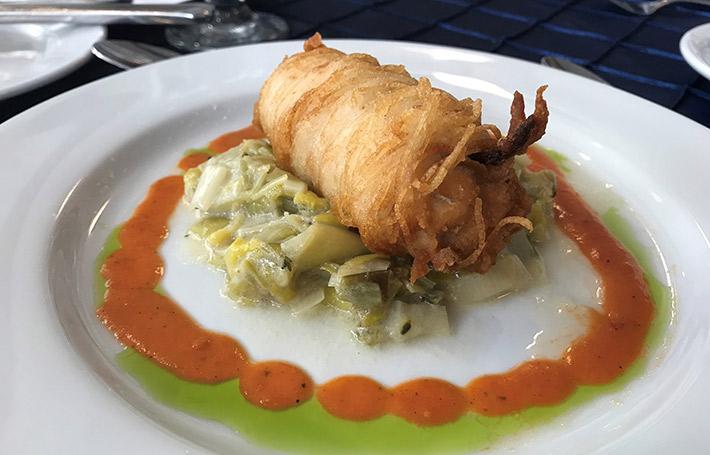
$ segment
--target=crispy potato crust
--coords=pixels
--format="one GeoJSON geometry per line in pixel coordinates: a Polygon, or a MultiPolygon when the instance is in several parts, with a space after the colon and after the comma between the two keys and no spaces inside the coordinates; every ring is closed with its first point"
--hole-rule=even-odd
{"type": "Polygon", "coordinates": [[[369,54],[345,54],[322,44],[319,34],[304,42],[304,51],[286,58],[265,82],[255,107],[254,122],[261,127],[272,143],[277,162],[306,181],[328,199],[341,223],[358,229],[366,246],[373,251],[414,257],[412,280],[426,274],[430,267],[440,271],[462,270],[487,271],[514,231],[532,227],[526,218],[531,202],[519,183],[512,167],[514,154],[522,153],[544,134],[548,113],[542,94],[545,87],[538,89],[535,112],[526,119],[522,95],[516,91],[512,105],[509,131],[505,137],[494,125],[481,125],[481,100],[458,100],[446,92],[432,87],[428,78],[414,80],[401,65],[381,65],[369,54]]]}

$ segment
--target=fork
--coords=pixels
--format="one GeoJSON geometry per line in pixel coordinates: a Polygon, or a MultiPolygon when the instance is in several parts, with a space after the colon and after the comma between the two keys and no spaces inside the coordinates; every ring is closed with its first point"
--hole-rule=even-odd
{"type": "Polygon", "coordinates": [[[623,9],[634,14],[641,15],[651,15],[659,9],[674,3],[682,2],[700,4],[710,6],[710,0],[659,0],[636,2],[625,0],[609,0],[614,4],[623,9]]]}

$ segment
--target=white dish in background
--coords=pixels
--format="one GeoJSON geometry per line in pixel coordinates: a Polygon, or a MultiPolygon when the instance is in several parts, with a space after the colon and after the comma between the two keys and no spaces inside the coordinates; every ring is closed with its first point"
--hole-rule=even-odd
{"type": "MultiPolygon", "coordinates": [[[[0,312],[0,357],[6,376],[0,391],[0,446],[9,453],[201,453],[209,450],[242,453],[273,453],[267,448],[253,445],[225,427],[181,413],[152,400],[114,361],[118,346],[94,315],[93,274],[96,255],[111,229],[130,215],[153,181],[172,172],[185,149],[202,146],[221,133],[247,125],[260,85],[282,58],[301,49],[301,42],[283,42],[233,48],[182,57],[106,78],[58,96],[0,125],[5,162],[0,171],[6,201],[0,205],[0,293],[6,298],[0,312]]],[[[639,240],[663,254],[655,264],[657,278],[672,283],[677,303],[675,325],[664,334],[662,347],[651,355],[647,372],[620,390],[602,396],[547,424],[498,442],[488,453],[625,453],[703,453],[710,443],[705,417],[710,401],[710,285],[706,277],[710,254],[710,214],[705,173],[710,157],[698,144],[710,144],[710,129],[628,93],[542,66],[481,52],[400,42],[329,40],[325,43],[348,52],[369,52],[385,63],[402,63],[416,76],[429,75],[433,84],[461,97],[481,97],[484,101],[484,121],[505,126],[513,90],[520,90],[529,100],[538,85],[549,84],[550,123],[542,144],[568,155],[574,174],[588,174],[624,198],[628,216],[633,218],[639,240]]],[[[162,248],[167,262],[166,290],[205,326],[231,332],[235,311],[219,295],[221,277],[203,266],[178,263],[177,234],[162,248]]],[[[275,336],[267,324],[262,334],[254,330],[245,346],[256,360],[286,355],[289,347],[309,344],[275,336]]],[[[317,381],[348,366],[330,348],[343,340],[328,340],[322,355],[310,353],[302,364],[317,381]]],[[[511,342],[495,337],[480,348],[475,368],[500,368],[511,342]]],[[[413,352],[412,358],[371,373],[388,384],[401,380],[402,369],[416,370],[426,354],[413,352]]],[[[596,207],[598,188],[579,186],[579,190],[596,207]]],[[[442,371],[441,376],[460,384],[459,371],[442,371]]],[[[356,355],[353,347],[342,355],[356,355]]]]}
{"type": "Polygon", "coordinates": [[[682,37],[680,43],[680,47],[681,53],[688,64],[706,78],[710,80],[710,22],[693,28],[685,33],[682,37]]]}
{"type": "Polygon", "coordinates": [[[45,84],[66,74],[89,58],[92,45],[105,36],[105,29],[101,26],[72,26],[64,24],[0,24],[0,99],[15,95],[45,84]]]}

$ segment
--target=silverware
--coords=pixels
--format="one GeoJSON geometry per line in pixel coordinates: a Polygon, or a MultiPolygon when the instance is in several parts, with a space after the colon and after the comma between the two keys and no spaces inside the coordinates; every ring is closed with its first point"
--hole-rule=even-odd
{"type": "Polygon", "coordinates": [[[692,3],[710,6],[710,0],[659,0],[635,2],[626,0],[609,0],[614,4],[623,9],[634,14],[643,15],[650,15],[659,9],[674,3],[678,3],[683,2],[688,3],[692,3]]]}
{"type": "Polygon", "coordinates": [[[546,56],[541,59],[541,64],[574,74],[606,84],[609,83],[593,72],[584,67],[566,59],[550,56],[546,56]]]}
{"type": "Polygon", "coordinates": [[[152,24],[162,25],[167,24],[188,24],[211,19],[214,9],[214,5],[203,3],[187,3],[172,5],[141,5],[110,3],[100,3],[88,4],[84,3],[64,4],[0,3],[0,24],[7,23],[28,23],[67,22],[77,24],[96,24],[121,23],[152,24]]]}
{"type": "Polygon", "coordinates": [[[166,48],[133,41],[121,40],[102,40],[93,45],[92,52],[95,56],[113,65],[122,69],[130,69],[181,55],[177,52],[166,48]]]}

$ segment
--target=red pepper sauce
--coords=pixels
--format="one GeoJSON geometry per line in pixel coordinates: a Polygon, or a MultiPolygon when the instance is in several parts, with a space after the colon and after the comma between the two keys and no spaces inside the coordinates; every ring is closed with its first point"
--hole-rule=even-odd
{"type": "MultiPolygon", "coordinates": [[[[334,416],[355,421],[370,420],[389,413],[423,426],[443,424],[454,421],[469,410],[491,416],[509,414],[531,406],[557,404],[569,397],[579,385],[608,383],[622,374],[641,353],[653,315],[653,305],[641,271],[634,259],[608,231],[591,209],[571,187],[553,161],[540,151],[532,149],[529,154],[533,162],[531,169],[551,169],[559,177],[554,209],[556,222],[562,231],[576,243],[601,278],[602,312],[590,311],[590,323],[586,333],[570,345],[560,359],[527,361],[504,373],[474,378],[463,388],[436,378],[419,378],[388,388],[365,376],[341,376],[316,387],[305,372],[294,365],[277,361],[252,363],[236,339],[201,328],[177,303],[153,291],[163,275],[163,262],[157,250],[168,234],[167,223],[183,193],[182,177],[167,177],[154,183],[145,199],[124,226],[119,237],[121,247],[108,258],[101,271],[108,289],[97,315],[124,345],[132,347],[181,378],[205,384],[240,378],[240,392],[254,405],[274,410],[296,406],[310,399],[314,392],[321,405],[334,416]]],[[[226,151],[245,139],[264,137],[258,129],[251,127],[221,136],[209,145],[216,152],[226,151]]],[[[197,157],[188,164],[200,163],[197,157]]]]}
{"type": "Polygon", "coordinates": [[[196,167],[205,162],[210,158],[210,154],[203,152],[194,152],[183,157],[178,164],[178,166],[181,170],[186,171],[194,167],[196,167]]]}
{"type": "Polygon", "coordinates": [[[232,148],[240,144],[245,140],[250,139],[260,139],[264,138],[264,134],[259,127],[250,124],[248,127],[221,135],[209,143],[208,148],[217,153],[223,153],[232,148]]]}

